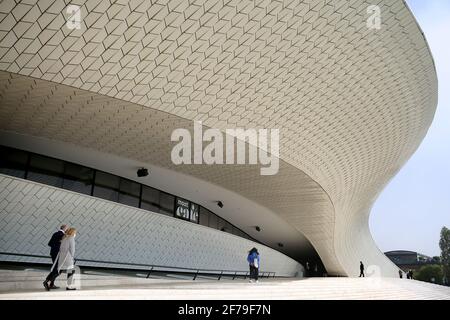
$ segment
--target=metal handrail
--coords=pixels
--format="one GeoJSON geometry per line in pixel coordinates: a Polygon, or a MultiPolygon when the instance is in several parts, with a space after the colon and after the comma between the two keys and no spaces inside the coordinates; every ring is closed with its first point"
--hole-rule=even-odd
{"type": "Polygon", "coordinates": [[[152,271],[153,270],[153,266],[152,266],[148,273],[146,278],[149,278],[152,271]]]}
{"type": "MultiPolygon", "coordinates": [[[[148,279],[152,271],[156,271],[155,268],[165,268],[181,270],[185,270],[194,272],[193,280],[197,280],[196,279],[198,275],[212,272],[219,275],[218,280],[220,280],[223,275],[233,275],[232,281],[240,273],[244,273],[244,279],[246,279],[249,272],[245,271],[222,269],[203,269],[199,268],[179,267],[157,265],[121,262],[105,261],[86,259],[74,259],[74,262],[78,261],[83,262],[99,263],[108,264],[123,265],[145,267],[150,267],[147,274],[148,279]]],[[[4,252],[0,252],[0,255],[7,255],[38,258],[50,259],[50,257],[41,255],[28,254],[24,254],[4,252]]],[[[261,272],[260,278],[263,278],[265,274],[268,279],[272,275],[273,279],[277,272],[270,271],[261,272]]],[[[167,270],[159,270],[162,271],[169,271],[167,270]]]]}

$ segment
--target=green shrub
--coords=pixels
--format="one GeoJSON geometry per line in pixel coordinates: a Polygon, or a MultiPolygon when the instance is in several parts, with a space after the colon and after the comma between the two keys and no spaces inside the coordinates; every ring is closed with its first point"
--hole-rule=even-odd
{"type": "Polygon", "coordinates": [[[439,284],[442,284],[443,273],[442,266],[440,265],[427,265],[421,267],[414,277],[415,279],[423,281],[428,282],[439,284]]]}

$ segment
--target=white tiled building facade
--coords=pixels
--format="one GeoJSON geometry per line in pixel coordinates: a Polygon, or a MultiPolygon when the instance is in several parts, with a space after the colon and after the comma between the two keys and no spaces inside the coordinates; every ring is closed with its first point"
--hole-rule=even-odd
{"type": "MultiPolygon", "coordinates": [[[[167,267],[179,267],[178,271],[189,271],[180,268],[207,269],[219,274],[222,270],[237,271],[247,271],[247,252],[253,247],[257,247],[261,257],[261,272],[274,272],[280,276],[303,276],[303,267],[292,259],[272,249],[251,241],[223,232],[163,215],[48,186],[3,175],[0,175],[0,231],[1,235],[0,244],[1,252],[49,256],[49,248],[47,244],[52,234],[61,224],[65,223],[78,229],[76,241],[76,258],[98,261],[103,263],[84,263],[80,261],[78,265],[90,265],[108,267],[150,270],[150,265],[162,266],[161,270],[172,270],[167,267]],[[107,264],[108,261],[122,264],[107,264]],[[136,266],[132,264],[141,264],[144,266],[136,266]]],[[[48,263],[49,259],[33,258],[2,254],[1,261],[43,262],[48,263]]]]}
{"type": "MultiPolygon", "coordinates": [[[[414,152],[424,137],[432,121],[437,103],[437,78],[431,53],[421,30],[404,1],[339,0],[333,1],[303,0],[224,1],[208,0],[191,1],[103,0],[3,0],[0,5],[0,126],[3,143],[13,147],[23,140],[22,147],[36,152],[36,139],[46,139],[44,154],[57,155],[56,144],[96,151],[164,169],[211,184],[203,188],[185,188],[193,201],[206,204],[225,196],[223,190],[229,191],[229,200],[222,213],[239,227],[260,226],[264,232],[253,234],[276,248],[279,241],[286,245],[281,250],[300,255],[316,250],[329,274],[358,276],[360,259],[380,275],[397,277],[397,269],[379,250],[371,237],[368,222],[371,207],[382,189],[414,152]],[[170,134],[174,128],[190,128],[193,120],[202,120],[204,126],[218,128],[280,128],[280,171],[278,175],[262,178],[254,167],[176,166],[170,162],[170,134]],[[81,11],[80,28],[68,29],[67,5],[78,5],[81,11]],[[369,8],[376,4],[380,10],[380,28],[368,28],[369,8]]],[[[177,188],[176,184],[166,184],[167,190],[177,188]]],[[[65,152],[66,162],[75,155],[65,152]]]]}

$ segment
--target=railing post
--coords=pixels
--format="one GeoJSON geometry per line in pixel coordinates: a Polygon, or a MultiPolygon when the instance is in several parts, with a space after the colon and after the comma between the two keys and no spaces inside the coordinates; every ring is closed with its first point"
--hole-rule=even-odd
{"type": "Polygon", "coordinates": [[[275,278],[275,274],[277,273],[273,272],[273,278],[275,278]]]}
{"type": "Polygon", "coordinates": [[[194,276],[193,280],[196,280],[197,276],[199,272],[199,270],[197,270],[196,274],[194,276]]]}
{"type": "Polygon", "coordinates": [[[152,266],[148,273],[146,278],[148,279],[153,269],[153,266],[152,266]]]}
{"type": "Polygon", "coordinates": [[[248,272],[247,271],[244,275],[244,279],[246,279],[247,275],[248,272]]]}
{"type": "Polygon", "coordinates": [[[237,270],[234,274],[233,278],[231,279],[234,280],[235,279],[237,272],[237,270]]]}
{"type": "Polygon", "coordinates": [[[223,273],[223,270],[222,270],[218,278],[218,280],[219,282],[221,278],[223,273]]]}

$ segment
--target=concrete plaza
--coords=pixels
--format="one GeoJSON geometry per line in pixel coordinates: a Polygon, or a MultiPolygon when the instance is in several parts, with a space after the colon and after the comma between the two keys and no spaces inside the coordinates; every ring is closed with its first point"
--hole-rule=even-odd
{"type": "Polygon", "coordinates": [[[154,300],[159,299],[224,299],[241,300],[250,299],[254,300],[277,299],[354,299],[368,300],[375,299],[404,300],[427,299],[450,299],[450,288],[414,280],[390,278],[350,278],[340,277],[295,279],[291,278],[279,279],[261,279],[259,283],[249,283],[248,280],[224,278],[219,281],[212,278],[199,278],[194,281],[187,277],[176,275],[152,276],[147,280],[143,274],[133,277],[93,271],[80,274],[80,280],[81,288],[76,291],[65,291],[65,275],[61,275],[57,284],[62,288],[46,292],[42,286],[42,281],[46,274],[44,270],[30,269],[23,270],[0,270],[0,300],[11,299],[146,299],[154,300]]]}

